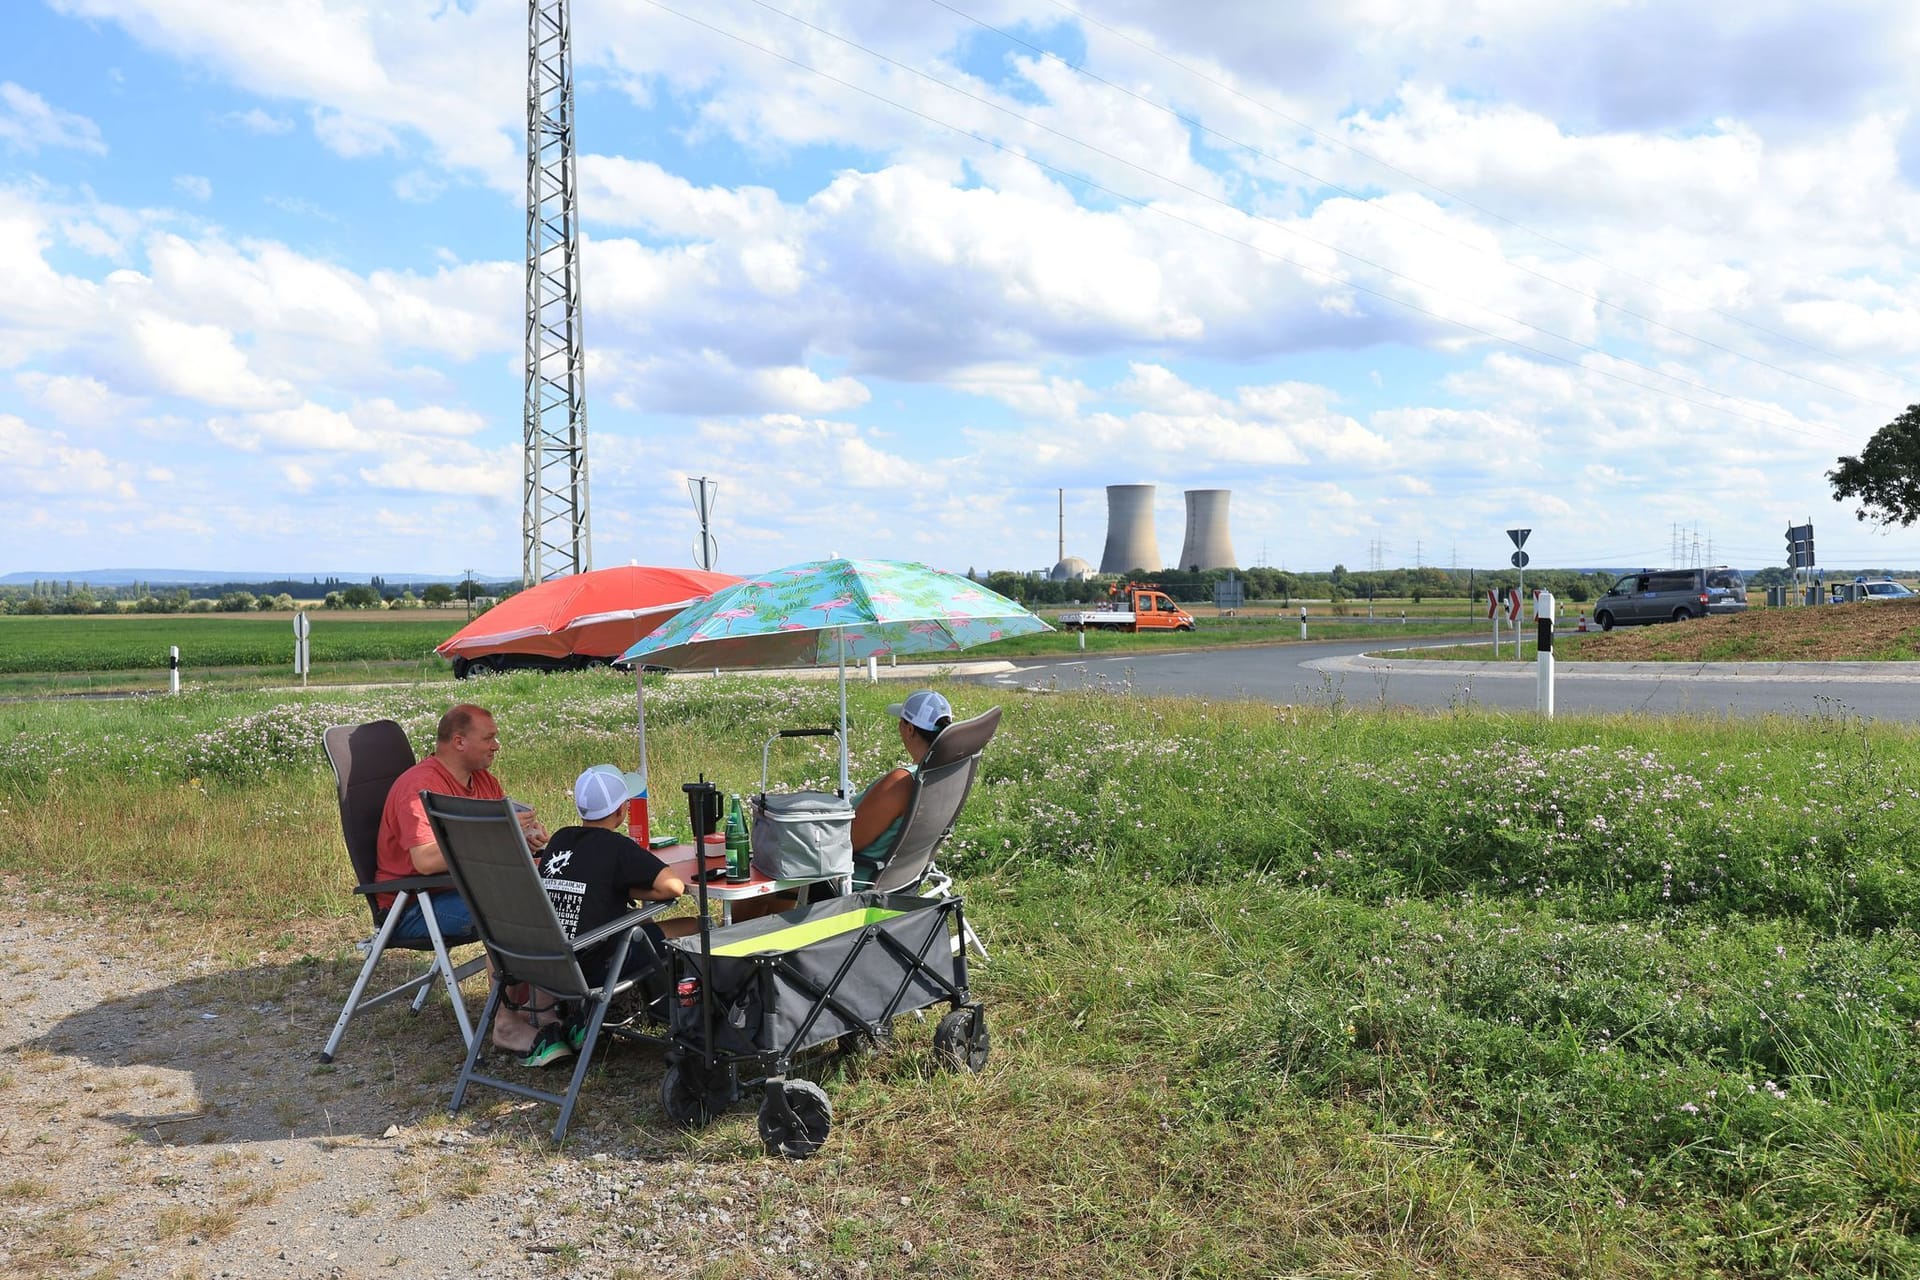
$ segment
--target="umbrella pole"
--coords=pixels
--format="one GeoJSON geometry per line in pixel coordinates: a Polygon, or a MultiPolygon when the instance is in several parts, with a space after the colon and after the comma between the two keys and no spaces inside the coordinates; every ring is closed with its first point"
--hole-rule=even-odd
{"type": "MultiPolygon", "coordinates": [[[[645,662],[635,663],[636,723],[638,750],[638,771],[650,792],[650,780],[648,756],[647,752],[643,686],[645,662]]],[[[650,837],[650,831],[646,834],[650,837]]]]}
{"type": "Polygon", "coordinates": [[[836,628],[838,643],[839,669],[839,759],[840,793],[843,798],[850,794],[847,702],[844,627],[836,628]]]}

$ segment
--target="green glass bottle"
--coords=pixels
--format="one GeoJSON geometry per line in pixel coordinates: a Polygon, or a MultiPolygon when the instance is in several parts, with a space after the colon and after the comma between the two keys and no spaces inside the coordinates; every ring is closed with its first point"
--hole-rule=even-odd
{"type": "Polygon", "coordinates": [[[735,794],[732,798],[726,825],[726,844],[729,880],[744,881],[750,877],[750,856],[744,816],[739,795],[735,794]]]}

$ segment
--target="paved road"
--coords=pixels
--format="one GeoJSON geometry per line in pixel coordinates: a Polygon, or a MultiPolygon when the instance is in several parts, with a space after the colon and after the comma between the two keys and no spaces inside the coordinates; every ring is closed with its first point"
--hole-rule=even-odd
{"type": "MultiPolygon", "coordinates": [[[[1534,663],[1417,661],[1366,658],[1382,642],[1365,640],[1067,660],[1022,661],[1013,672],[973,677],[982,683],[1016,687],[1125,690],[1216,699],[1248,698],[1279,704],[1395,705],[1420,707],[1479,706],[1530,710],[1536,706],[1537,677],[1534,663]]],[[[1566,712],[1702,712],[1733,715],[1851,713],[1875,719],[1920,723],[1920,663],[1562,663],[1557,666],[1555,709],[1566,712]]]]}

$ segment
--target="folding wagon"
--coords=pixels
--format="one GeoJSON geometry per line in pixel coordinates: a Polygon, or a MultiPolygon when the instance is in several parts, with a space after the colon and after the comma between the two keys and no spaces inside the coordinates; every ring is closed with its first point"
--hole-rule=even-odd
{"type": "Polygon", "coordinates": [[[933,1042],[937,1062],[958,1069],[981,1070],[989,1053],[989,1035],[984,1011],[968,991],[963,900],[869,891],[838,897],[776,915],[669,941],[668,958],[672,980],[670,1060],[661,1087],[662,1107],[670,1120],[686,1127],[705,1125],[754,1088],[764,1091],[757,1124],[766,1152],[798,1159],[812,1155],[827,1140],[833,1109],[823,1088],[789,1074],[811,1051],[887,1040],[895,1017],[945,1003],[951,1008],[938,1022],[933,1042]]]}

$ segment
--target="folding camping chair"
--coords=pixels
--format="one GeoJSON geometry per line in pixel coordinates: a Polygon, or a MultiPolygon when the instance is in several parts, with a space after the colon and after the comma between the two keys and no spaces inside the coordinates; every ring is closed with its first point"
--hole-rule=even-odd
{"type": "MultiPolygon", "coordinates": [[[[996,706],[974,718],[950,724],[938,734],[916,774],[900,834],[883,861],[874,862],[855,855],[854,889],[890,893],[922,893],[942,897],[950,895],[952,879],[934,865],[934,853],[941,842],[951,833],[977,774],[982,752],[997,729],[1002,711],[996,706]]],[[[986,960],[989,954],[970,924],[962,923],[965,940],[986,960]]]]}
{"type": "MultiPolygon", "coordinates": [[[[672,904],[655,902],[569,940],[555,913],[509,800],[488,801],[423,793],[426,812],[455,882],[470,908],[477,932],[497,964],[492,988],[451,1101],[450,1112],[458,1113],[470,1085],[477,1084],[560,1106],[553,1140],[562,1142],[611,1004],[616,997],[654,976],[653,969],[621,978],[630,947],[641,946],[651,952],[657,969],[662,959],[638,926],[672,904]],[[527,981],[550,996],[585,1004],[585,1033],[566,1092],[556,1093],[477,1072],[476,1065],[508,986],[527,981]],[[603,943],[610,944],[604,979],[596,986],[581,969],[578,954],[603,943]]],[[[665,1039],[626,1026],[609,1024],[603,1028],[620,1038],[665,1045],[665,1039]]]]}
{"type": "Polygon", "coordinates": [[[343,835],[357,883],[353,891],[364,896],[375,926],[372,937],[356,945],[367,957],[319,1059],[331,1063],[349,1022],[358,1013],[412,993],[412,1011],[417,1014],[431,993],[436,978],[445,983],[466,1046],[475,1040],[470,1017],[458,984],[485,964],[481,956],[455,968],[448,948],[478,941],[472,934],[447,937],[441,932],[428,891],[452,889],[453,881],[444,874],[378,881],[377,835],[385,802],[395,780],[416,762],[413,750],[402,727],[390,719],[365,724],[332,726],[323,733],[323,745],[336,779],[343,835]],[[389,947],[414,951],[432,950],[433,959],[426,972],[382,994],[362,999],[380,959],[389,947]],[[406,908],[417,895],[429,936],[425,939],[396,939],[391,936],[406,908]],[[390,907],[380,908],[376,894],[394,893],[390,907]]]}

